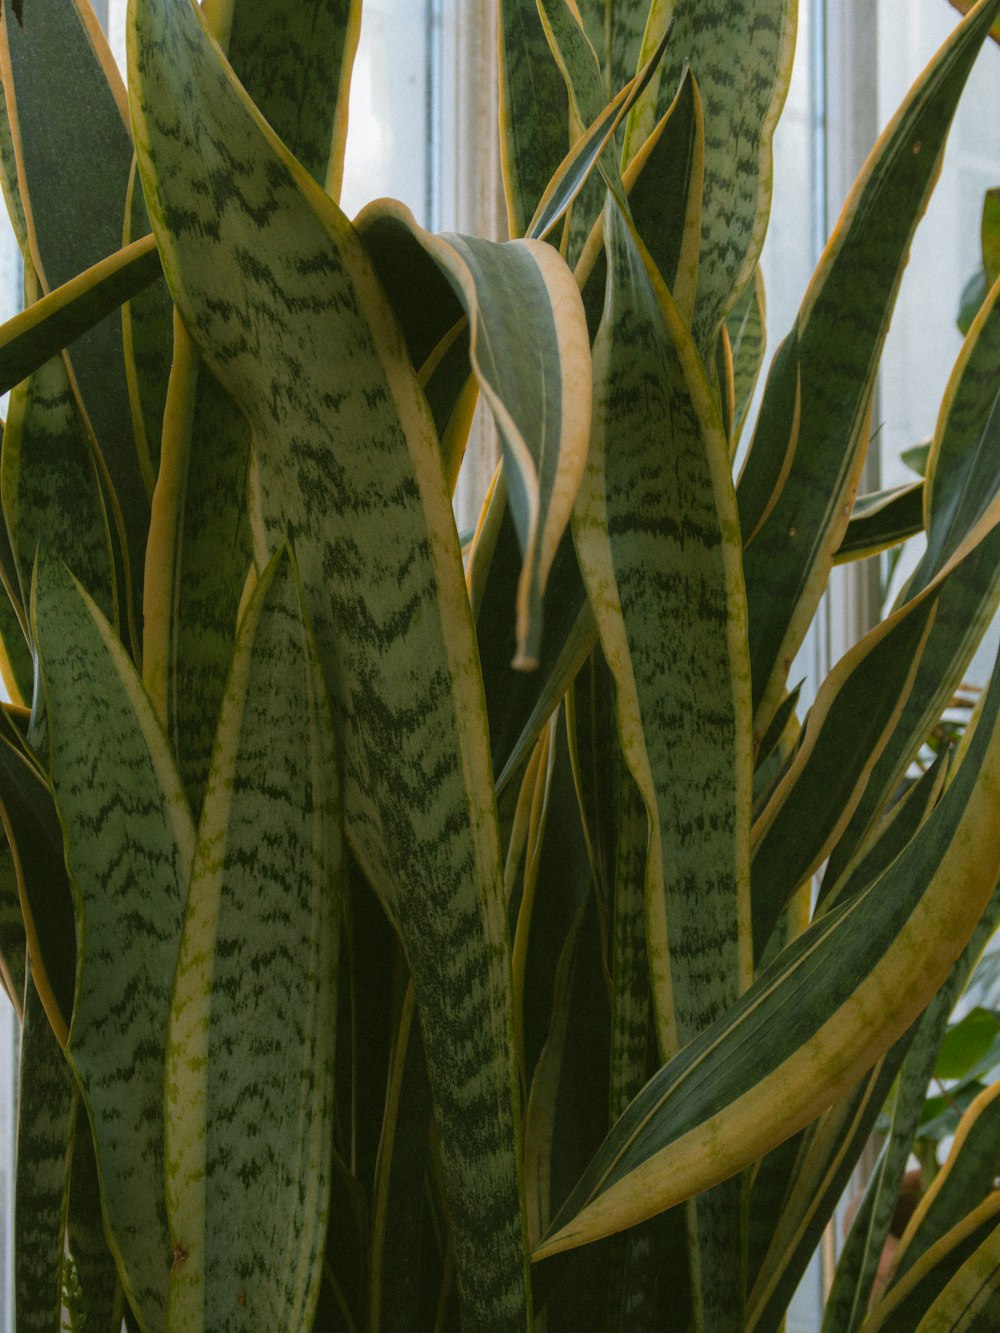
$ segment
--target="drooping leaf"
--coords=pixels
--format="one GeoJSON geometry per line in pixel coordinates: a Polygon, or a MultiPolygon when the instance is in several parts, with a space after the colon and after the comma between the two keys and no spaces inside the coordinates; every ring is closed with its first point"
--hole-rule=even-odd
{"type": "Polygon", "coordinates": [[[470,325],[470,363],[497,424],[503,457],[505,483],[523,560],[516,601],[517,649],[514,666],[529,668],[538,666],[542,632],[542,599],[548,575],[569,519],[585,460],[590,421],[590,348],[584,311],[577,285],[564,261],[552,247],[533,239],[496,243],[448,233],[436,237],[422,230],[403,206],[386,201],[378,207],[378,214],[415,238],[445,274],[465,310],[470,325]]]}

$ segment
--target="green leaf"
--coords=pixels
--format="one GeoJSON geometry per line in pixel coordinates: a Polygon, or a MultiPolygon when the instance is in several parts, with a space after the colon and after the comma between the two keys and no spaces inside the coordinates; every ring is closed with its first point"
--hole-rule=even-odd
{"type": "Polygon", "coordinates": [[[668,23],[672,24],[668,54],[645,98],[633,113],[627,132],[624,161],[631,159],[669,106],[686,63],[697,79],[704,107],[705,167],[697,307],[694,324],[695,340],[705,361],[715,344],[719,326],[751,279],[757,265],[770,211],[771,178],[771,140],[789,85],[794,48],[797,6],[787,0],[679,0],[652,5],[643,44],[643,60],[661,37],[668,23]]]}
{"type": "Polygon", "coordinates": [[[25,997],[25,1020],[22,1028],[15,1195],[14,1292],[19,1333],[59,1333],[70,1162],[78,1101],[70,1069],[49,1024],[33,984],[28,984],[25,997]]]}
{"type": "Polygon", "coordinates": [[[758,728],[765,724],[783,692],[785,676],[817,607],[850,513],[845,506],[864,459],[871,388],[913,233],[935,182],[947,131],[964,82],[999,4],[990,0],[957,28],[928,67],[876,145],[849,198],[789,336],[773,362],[751,449],[739,483],[741,522],[747,547],[744,558],[751,629],[754,705],[758,728]],[[851,310],[852,337],[841,336],[846,310],[851,310]],[[808,449],[795,449],[796,440],[808,440],[808,449]]]}
{"type": "MultiPolygon", "coordinates": [[[[88,3],[78,0],[56,5],[36,5],[21,25],[12,16],[10,0],[4,0],[6,18],[0,58],[26,219],[31,260],[45,292],[51,292],[116,251],[120,247],[132,153],[124,91],[110,50],[88,3]]],[[[134,439],[124,366],[121,320],[115,312],[78,338],[68,356],[81,404],[97,443],[122,552],[127,589],[122,601],[133,644],[137,645],[150,480],[144,473],[134,439]]]]}
{"type": "Polygon", "coordinates": [[[926,1327],[952,1331],[990,1328],[995,1321],[992,1314],[977,1310],[975,1296],[991,1296],[991,1276],[997,1272],[997,1243],[1000,1238],[1000,1193],[995,1193],[941,1239],[935,1247],[875,1307],[864,1324],[864,1333],[908,1333],[920,1323],[935,1319],[926,1327]],[[983,1313],[982,1324],[966,1323],[962,1315],[983,1313]],[[957,1297],[955,1308],[949,1309],[953,1296],[957,1297]],[[971,1277],[971,1291],[965,1289],[971,1277]]]}
{"type": "Polygon", "coordinates": [[[510,236],[523,236],[545,190],[570,146],[567,97],[561,74],[552,58],[535,0],[499,0],[500,102],[500,148],[510,236]]]}
{"type": "Polygon", "coordinates": [[[1000,285],[998,281],[970,331],[949,380],[930,455],[924,493],[927,549],[899,600],[913,600],[936,579],[961,550],[963,557],[941,587],[937,615],[914,686],[894,735],[877,762],[867,788],[827,868],[826,879],[831,883],[839,877],[896,787],[911,760],[948,705],[981,638],[992,621],[1000,594],[1000,529],[993,526],[1000,487],[1000,420],[996,411],[998,390],[995,370],[1000,350],[1000,285]],[[970,546],[970,533],[981,535],[981,541],[970,546]]]}
{"type": "Polygon", "coordinates": [[[0,392],[11,388],[147,287],[161,275],[160,263],[153,238],[147,235],[102,259],[31,305],[0,328],[0,392]]]}
{"type": "Polygon", "coordinates": [[[738,571],[738,540],[725,437],[696,353],[666,290],[636,237],[613,204],[605,214],[609,278],[604,317],[595,347],[595,413],[587,473],[574,516],[574,536],[606,657],[616,679],[622,751],[647,807],[653,832],[647,875],[647,935],[661,1048],[669,1051],[734,1001],[748,962],[748,849],[741,830],[750,799],[750,754],[739,737],[748,735],[748,691],[738,571]],[[692,836],[695,828],[713,830],[711,841],[692,836]],[[672,625],[668,641],[654,627],[672,625]],[[697,957],[698,980],[688,969],[697,957]]]}
{"type": "Polygon", "coordinates": [[[389,1333],[404,1333],[420,1325],[422,1306],[421,1282],[429,1243],[430,1220],[427,1215],[426,1180],[431,1114],[430,1093],[412,988],[408,989],[392,1054],[373,1210],[370,1303],[370,1324],[389,1333]]]}
{"type": "Polygon", "coordinates": [[[464,307],[470,326],[470,362],[498,427],[507,492],[523,559],[516,600],[517,647],[514,665],[522,669],[537,668],[541,644],[543,595],[547,578],[570,517],[585,460],[590,423],[590,345],[583,305],[572,273],[554,248],[534,239],[497,243],[449,233],[436,237],[420,228],[404,206],[385,200],[378,212],[415,238],[443,272],[464,307]]]}
{"type": "Polygon", "coordinates": [[[1000,876],[1000,852],[992,828],[1000,779],[1000,675],[995,674],[973,742],[944,798],[913,840],[866,892],[820,918],[780,955],[726,1015],[690,1043],[651,1080],[618,1121],[535,1256],[541,1257],[629,1226],[729,1176],[802,1127],[845,1092],[895,1043],[931,998],[973,932],[1000,876]]]}
{"type": "Polygon", "coordinates": [[[163,1328],[171,1247],[166,1224],[163,1181],[163,1087],[166,1028],[194,839],[189,810],[165,740],[127,654],[95,606],[56,559],[42,551],[37,565],[33,601],[34,634],[40,657],[51,746],[51,776],[75,901],[79,944],[75,1003],[66,1052],[80,1085],[93,1128],[108,1229],[128,1297],[145,1327],[163,1328]],[[95,733],[91,722],[100,715],[103,726],[95,733]]]}
{"type": "Polygon", "coordinates": [[[26,936],[22,914],[14,859],[9,840],[5,834],[0,850],[0,980],[11,1004],[19,1018],[23,1016],[27,952],[26,936]]]}
{"type": "Polygon", "coordinates": [[[1000,1016],[978,1006],[948,1029],[943,1037],[934,1069],[934,1077],[940,1079],[958,1079],[967,1076],[969,1072],[986,1054],[1000,1033],[1000,1016]]]}
{"type": "Polygon", "coordinates": [[[647,16],[647,4],[624,0],[579,0],[578,8],[583,18],[585,29],[600,61],[606,94],[608,99],[633,77],[637,70],[647,16]]]}
{"type": "Polygon", "coordinates": [[[72,897],[64,863],[61,834],[50,792],[33,764],[27,759],[20,741],[7,734],[0,741],[0,809],[13,859],[34,984],[43,1002],[51,1026],[61,1042],[65,1043],[73,1004],[76,969],[76,946],[72,897]]]}
{"type": "Polygon", "coordinates": [[[726,318],[726,329],[731,348],[734,382],[734,428],[732,432],[733,448],[738,440],[752,401],[763,364],[766,347],[766,303],[763,276],[759,267],[726,318]]]}
{"type": "Polygon", "coordinates": [[[241,621],[206,788],[172,1002],[165,1077],[167,1207],[173,1254],[167,1328],[193,1332],[224,1327],[237,1303],[259,1327],[309,1327],[317,1299],[326,1222],[333,1112],[333,1048],[342,849],[333,730],[315,646],[303,621],[295,572],[288,554],[279,552],[262,576],[241,621]]]}
{"type": "MultiPolygon", "coordinates": [[[[606,658],[615,678],[623,755],[646,805],[651,831],[646,884],[646,936],[659,1044],[664,1055],[676,1049],[732,1004],[750,975],[748,819],[751,795],[749,692],[737,524],[726,440],[698,355],[660,275],[613,200],[604,213],[609,276],[604,315],[594,350],[595,410],[587,472],[574,517],[574,537],[606,658]],[[656,631],[669,623],[669,640],[656,631]]],[[[738,1182],[697,1202],[696,1243],[701,1262],[714,1272],[723,1252],[739,1242],[738,1182]]],[[[739,1317],[739,1273],[728,1269],[729,1282],[695,1290],[696,1303],[705,1300],[705,1317],[739,1317]]]]}
{"type": "Polygon", "coordinates": [[[992,286],[1000,275],[1000,188],[993,188],[985,192],[981,222],[981,244],[984,267],[988,286],[992,286]]]}
{"type": "Polygon", "coordinates": [[[322,0],[290,6],[280,0],[224,0],[210,9],[216,35],[225,47],[233,69],[271,126],[313,178],[335,198],[339,198],[343,167],[351,71],[360,29],[362,0],[322,0]]]}
{"type": "Polygon", "coordinates": [[[47,362],[12,393],[5,429],[0,478],[4,517],[18,570],[22,601],[27,603],[34,560],[41,542],[57,549],[109,620],[115,620],[116,594],[111,538],[102,490],[90,441],[63,361],[59,357],[47,362]]]}
{"type": "Polygon", "coordinates": [[[347,827],[362,868],[400,924],[418,997],[454,1234],[458,1279],[469,1327],[522,1328],[526,1319],[526,1262],[518,1183],[508,964],[498,836],[476,650],[457,537],[433,426],[397,328],[349,221],[277,142],[209,42],[196,9],[159,0],[140,0],[133,8],[130,77],[137,145],[147,202],[175,300],[199,350],[250,421],[254,442],[253,500],[257,559],[282,545],[292,530],[308,610],[334,697],[347,827]],[[455,1066],[480,1070],[475,1082],[455,1086],[455,1066]]]}
{"type": "Polygon", "coordinates": [[[804,725],[795,756],[752,828],[752,883],[755,955],[760,958],[783,907],[797,887],[807,880],[827,856],[862,795],[875,762],[896,725],[913,682],[936,610],[933,597],[912,604],[875,628],[838,663],[822,685],[804,725]]]}
{"type": "Polygon", "coordinates": [[[866,558],[889,548],[924,530],[924,486],[922,481],[860,496],[854,503],[849,523],[834,557],[834,564],[866,558]]]}
{"type": "Polygon", "coordinates": [[[995,1187],[997,1158],[1000,1153],[1000,1082],[996,1082],[980,1094],[962,1117],[946,1162],[921,1201],[906,1230],[897,1259],[893,1281],[898,1283],[930,1248],[983,1202],[995,1187]]]}
{"type": "Polygon", "coordinates": [[[840,1258],[825,1312],[824,1333],[855,1330],[862,1322],[892,1223],[924,1105],[927,1088],[948,1016],[966,985],[974,962],[995,927],[1000,898],[996,891],[963,952],[914,1029],[913,1040],[900,1073],[892,1103],[888,1139],[862,1203],[850,1228],[840,1258]]]}

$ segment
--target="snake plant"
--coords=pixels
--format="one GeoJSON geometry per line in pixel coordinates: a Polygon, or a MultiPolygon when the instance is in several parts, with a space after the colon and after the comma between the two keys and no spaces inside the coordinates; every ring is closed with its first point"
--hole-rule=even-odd
{"type": "Polygon", "coordinates": [[[985,293],[948,386],[923,481],[905,497],[856,497],[871,432],[873,384],[911,239],[934,185],[952,115],[1000,0],[969,7],[873,149],[750,411],[764,359],[764,293],[758,264],[771,202],[773,133],[791,76],[796,0],[499,0],[499,118],[510,241],[426,232],[400,203],[379,200],[350,221],[338,207],[359,0],[129,0],[127,82],[120,78],[87,0],[2,0],[0,176],[24,259],[26,310],[0,330],[0,387],[11,389],[0,467],[4,708],[0,730],[0,974],[22,1024],[15,1221],[17,1330],[170,1330],[763,1331],[777,1328],[876,1122],[890,1128],[828,1297],[825,1330],[988,1327],[1000,1304],[996,1084],[965,1111],[950,1158],[898,1245],[895,1272],[871,1293],[951,1004],[1000,914],[1000,672],[955,751],[907,779],[1000,601],[1000,281],[985,293]],[[836,563],[889,548],[920,525],[927,549],[899,599],[806,702],[791,670],[836,563]],[[451,506],[477,398],[496,423],[501,459],[470,544],[461,546],[451,506]]]}

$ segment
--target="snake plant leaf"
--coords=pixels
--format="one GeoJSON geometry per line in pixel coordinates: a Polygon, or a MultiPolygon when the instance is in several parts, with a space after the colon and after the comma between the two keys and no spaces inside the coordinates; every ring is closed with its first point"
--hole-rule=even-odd
{"type": "Polygon", "coordinates": [[[59,1333],[61,1322],[63,1265],[73,1137],[78,1101],[73,1076],[30,979],[25,993],[25,1015],[21,1038],[18,1133],[15,1175],[15,1247],[14,1296],[18,1329],[29,1333],[59,1333]]]}
{"type": "Polygon", "coordinates": [[[978,1096],[962,1117],[944,1165],[921,1200],[902,1238],[894,1270],[893,1282],[899,1282],[927,1250],[981,1203],[994,1188],[995,1166],[1000,1150],[1000,1083],[993,1083],[978,1096]]]}
{"type": "MultiPolygon", "coordinates": [[[[953,7],[963,14],[967,14],[974,6],[976,0],[949,0],[953,7]]],[[[991,30],[991,37],[996,41],[1000,41],[1000,21],[997,21],[991,30]]]]}
{"type": "Polygon", "coordinates": [[[924,530],[924,483],[919,481],[860,496],[855,500],[847,528],[834,556],[834,564],[863,559],[892,547],[924,530]]]}
{"type": "Polygon", "coordinates": [[[303,619],[295,569],[287,552],[279,552],[262,575],[241,621],[220,719],[199,827],[171,1010],[165,1079],[167,1209],[174,1257],[168,1304],[168,1328],[193,1332],[224,1327],[237,1303],[258,1327],[310,1327],[318,1292],[329,1186],[337,942],[342,852],[333,727],[315,646],[303,619]]]}
{"type": "Polygon", "coordinates": [[[0,981],[19,1019],[23,1018],[24,996],[27,962],[27,946],[13,853],[5,834],[3,845],[0,849],[0,981]]]}
{"type": "Polygon", "coordinates": [[[7,552],[0,555],[0,634],[0,682],[8,700],[23,707],[31,699],[33,676],[33,663],[25,635],[24,615],[15,578],[8,584],[8,579],[14,565],[8,542],[0,538],[0,547],[7,546],[7,552]]]}
{"type": "Polygon", "coordinates": [[[759,958],[787,900],[829,854],[863,792],[874,764],[900,717],[931,628],[936,607],[933,597],[911,603],[875,628],[842,658],[822,685],[806,721],[795,757],[753,825],[751,863],[755,954],[759,958]]]}
{"type": "Polygon", "coordinates": [[[997,9],[996,0],[987,0],[951,34],[880,138],[852,190],[787,341],[772,365],[760,419],[740,482],[741,522],[747,547],[744,560],[750,613],[755,711],[760,728],[776,705],[791,661],[814,614],[849,515],[847,506],[863,460],[871,388],[913,232],[934,185],[947,131],[965,80],[997,9]],[[774,489],[761,478],[778,478],[794,450],[779,494],[763,509],[758,498],[774,489]],[[864,310],[863,325],[852,316],[852,337],[842,337],[844,310],[864,310]],[[794,438],[809,440],[809,450],[795,450],[794,438]],[[863,303],[853,295],[863,289],[863,303]]]}
{"type": "Polygon", "coordinates": [[[111,254],[32,304],[0,328],[0,392],[11,388],[155,281],[160,274],[160,262],[152,236],[147,236],[111,254]]]}
{"type": "MultiPolygon", "coordinates": [[[[161,269],[149,285],[131,295],[122,308],[123,352],[137,452],[147,480],[148,490],[152,493],[159,468],[160,441],[173,343],[173,303],[161,269]]],[[[125,207],[124,246],[127,250],[137,239],[150,238],[151,226],[146,208],[136,162],[133,158],[125,207]]]]}
{"type": "MultiPolygon", "coordinates": [[[[665,40],[652,54],[643,68],[607,105],[593,103],[594,119],[580,134],[546,186],[530,222],[525,229],[525,236],[540,239],[547,236],[578,197],[590,178],[594,167],[605,153],[612,137],[652,76],[665,48],[665,40]]],[[[617,184],[619,173],[609,162],[605,166],[617,184]]]]}
{"type": "MultiPolygon", "coordinates": [[[[605,211],[609,277],[602,322],[595,347],[595,418],[587,471],[574,518],[574,536],[605,654],[617,682],[619,727],[625,759],[645,802],[652,832],[646,887],[647,936],[658,1037],[664,1054],[684,1043],[733,1003],[750,974],[748,827],[752,779],[749,738],[749,689],[739,563],[739,540],[726,439],[696,349],[654,265],[613,200],[605,211]],[[697,809],[687,803],[697,790],[697,809]]],[[[699,1200],[694,1224],[701,1261],[713,1271],[740,1221],[733,1195],[739,1183],[699,1200]]],[[[728,1317],[738,1317],[738,1276],[729,1268],[726,1282],[696,1294],[728,1317]]]]}
{"type": "MultiPolygon", "coordinates": [[[[899,600],[913,599],[937,577],[967,532],[996,502],[1000,480],[997,461],[1000,438],[996,416],[997,394],[996,367],[1000,351],[1000,282],[971,328],[949,380],[931,451],[924,496],[928,549],[899,600]]],[[[949,577],[940,594],[938,612],[919,673],[897,730],[874,768],[868,787],[830,860],[825,879],[829,884],[839,878],[893,791],[911,759],[949,702],[977,645],[992,620],[1000,594],[1000,533],[994,528],[949,577]]]]}
{"type": "Polygon", "coordinates": [[[77,915],[79,945],[75,1001],[67,1049],[93,1127],[110,1239],[128,1298],[144,1327],[163,1329],[171,1248],[166,1222],[163,1180],[163,1080],[167,1020],[195,837],[188,806],[164,737],[129,657],[98,610],[61,563],[43,549],[36,564],[32,616],[52,743],[51,776],[77,915]],[[128,1117],[120,1115],[124,1098],[133,1110],[128,1117]],[[103,727],[95,735],[91,722],[100,715],[103,727]],[[107,846],[120,849],[109,864],[107,846]]]}
{"type": "Polygon", "coordinates": [[[998,278],[971,327],[945,392],[925,474],[924,511],[928,545],[905,594],[911,599],[947,561],[963,537],[985,511],[996,492],[995,461],[1000,449],[1000,389],[995,372],[1000,361],[1000,282],[998,278]]]}
{"type": "Polygon", "coordinates": [[[614,0],[610,4],[605,0],[578,0],[578,7],[586,33],[599,59],[607,101],[635,75],[639,65],[639,59],[646,22],[648,5],[631,3],[627,0],[614,0]]]}
{"type": "Polygon", "coordinates": [[[691,1042],[650,1081],[619,1120],[536,1253],[536,1258],[615,1232],[729,1176],[816,1117],[860,1078],[902,1035],[932,997],[972,933],[1000,877],[1000,850],[993,832],[1000,802],[1000,675],[994,675],[971,747],[940,804],[901,854],[865,892],[817,920],[778,957],[728,1013],[691,1042]]]}
{"type": "Polygon", "coordinates": [[[919,1324],[926,1329],[971,1332],[975,1327],[986,1329],[995,1323],[996,1307],[983,1309],[984,1304],[994,1302],[998,1242],[1000,1238],[1000,1192],[994,1192],[936,1243],[909,1272],[906,1277],[892,1288],[875,1307],[862,1326],[863,1333],[907,1333],[919,1324]]]}
{"type": "Polygon", "coordinates": [[[109,620],[116,620],[114,558],[105,504],[89,438],[63,361],[57,357],[47,362],[12,392],[4,433],[4,445],[0,467],[0,489],[7,529],[18,570],[22,604],[27,604],[34,558],[41,542],[56,546],[109,620]]]}
{"type": "Polygon", "coordinates": [[[403,1333],[421,1325],[421,1282],[428,1227],[425,1181],[431,1113],[430,1092],[411,986],[405,998],[392,1057],[375,1192],[372,1226],[373,1237],[370,1284],[370,1324],[389,1333],[403,1333]]]}
{"type": "Polygon", "coordinates": [[[100,1197],[100,1185],[90,1127],[81,1108],[78,1114],[74,1137],[68,1213],[66,1223],[66,1278],[63,1295],[80,1330],[97,1329],[105,1333],[120,1333],[125,1303],[116,1265],[105,1238],[100,1197]]]}
{"type": "Polygon", "coordinates": [[[498,21],[500,69],[500,141],[502,170],[510,237],[523,236],[551,180],[570,146],[568,102],[564,82],[550,51],[535,0],[500,0],[498,21]]]}
{"type": "Polygon", "coordinates": [[[65,1043],[73,1002],[76,971],[76,952],[72,898],[62,852],[62,839],[50,792],[16,740],[5,735],[0,741],[0,811],[13,857],[34,984],[42,999],[51,1026],[61,1042],[65,1043]]]}
{"type": "Polygon", "coordinates": [[[686,69],[673,102],[649,138],[631,160],[623,178],[634,223],[684,319],[690,323],[693,314],[698,275],[704,165],[704,129],[702,105],[697,82],[690,69],[686,69]]]}
{"type": "Polygon", "coordinates": [[[574,537],[605,652],[618,690],[618,722],[626,762],[644,797],[653,832],[647,880],[647,929],[661,1047],[670,1051],[735,1000],[741,975],[749,975],[749,850],[743,830],[750,803],[750,755],[739,739],[749,701],[738,565],[739,543],[725,437],[698,358],[667,291],[635,234],[612,202],[605,211],[609,279],[602,325],[595,347],[595,414],[587,472],[574,515],[574,537]],[[696,955],[699,959],[697,980],[685,970],[696,955]],[[713,830],[711,840],[693,834],[694,827],[713,830]],[[684,802],[697,789],[698,812],[684,802]]]}
{"type": "Polygon", "coordinates": [[[766,347],[766,300],[762,270],[758,267],[753,278],[727,316],[726,325],[732,352],[734,379],[734,428],[732,434],[732,449],[737,445],[747,417],[763,364],[766,347]]]}
{"type": "Polygon", "coordinates": [[[963,952],[918,1023],[893,1096],[889,1137],[844,1244],[827,1302],[823,1333],[852,1333],[862,1322],[898,1200],[898,1194],[924,1107],[927,1090],[946,1025],[957,998],[963,993],[974,965],[996,925],[1000,901],[1000,892],[996,891],[963,952]]]}
{"type": "Polygon", "coordinates": [[[175,300],[200,351],[251,422],[255,448],[254,513],[258,560],[293,532],[309,613],[335,699],[348,830],[363,870],[400,923],[418,997],[454,1233],[459,1286],[469,1326],[523,1327],[528,1296],[517,1170],[511,1027],[499,846],[477,656],[458,543],[433,427],[400,336],[355,233],[337,208],[274,137],[205,33],[196,6],[141,0],[132,9],[130,80],[138,152],[146,198],[175,300]],[[455,1088],[454,1068],[476,1068],[478,1077],[455,1088]],[[411,685],[404,695],[388,683],[403,678],[411,685]],[[250,323],[236,331],[236,310],[250,323]]]}
{"type": "Polygon", "coordinates": [[[695,339],[705,361],[715,345],[719,325],[755,274],[770,211],[772,137],[789,87],[795,39],[797,5],[783,0],[678,0],[651,5],[641,59],[657,44],[668,24],[672,24],[668,53],[654,82],[631,116],[624,151],[624,162],[631,160],[671,102],[685,65],[689,65],[698,82],[704,107],[705,169],[695,339]]]}
{"type": "Polygon", "coordinates": [[[27,222],[19,190],[17,172],[17,163],[9,117],[5,98],[0,98],[0,185],[13,232],[19,248],[23,254],[27,248],[28,243],[27,222]]]}
{"type": "Polygon", "coordinates": [[[502,470],[488,499],[469,561],[469,591],[476,623],[479,653],[486,697],[493,768],[497,776],[497,791],[502,791],[520,767],[548,719],[590,653],[598,633],[586,596],[571,536],[563,535],[547,583],[546,628],[537,672],[514,671],[511,666],[516,647],[515,626],[508,610],[515,600],[521,565],[502,470]]]}
{"type": "Polygon", "coordinates": [[[808,1132],[791,1190],[773,1224],[772,1242],[749,1295],[746,1330],[773,1329],[780,1321],[811,1260],[872,1136],[878,1116],[910,1045],[910,1035],[906,1033],[845,1098],[828,1109],[808,1132]]]}
{"type": "Polygon", "coordinates": [[[948,774],[950,755],[947,749],[941,751],[927,770],[909,788],[862,846],[857,856],[849,863],[840,879],[825,878],[818,898],[817,911],[825,910],[835,902],[844,901],[866,887],[895,857],[911,839],[940,799],[948,774]]]}
{"type": "Polygon", "coordinates": [[[517,669],[537,668],[541,646],[542,601],[546,580],[569,520],[584,465],[590,426],[590,342],[578,287],[567,265],[552,247],[531,239],[498,243],[447,233],[435,237],[422,230],[403,206],[386,200],[380,208],[413,234],[445,274],[466,311],[470,326],[470,360],[498,427],[508,499],[524,560],[516,597],[517,669]]]}
{"type": "MultiPolygon", "coordinates": [[[[45,292],[51,292],[115,252],[120,247],[132,153],[124,91],[107,43],[86,0],[34,7],[21,26],[11,19],[10,0],[6,0],[0,59],[17,161],[19,186],[27,221],[30,257],[45,292]],[[66,209],[67,196],[74,200],[74,208],[66,209]]],[[[123,355],[121,321],[116,311],[78,338],[69,357],[73,380],[102,459],[111,507],[123,553],[126,594],[122,599],[133,644],[137,644],[149,492],[134,440],[123,355]]]]}
{"type": "Polygon", "coordinates": [[[215,36],[226,50],[233,69],[271,126],[313,178],[337,200],[339,196],[343,172],[351,72],[360,30],[362,0],[319,0],[308,5],[288,5],[278,0],[211,0],[205,11],[215,36]]]}
{"type": "Polygon", "coordinates": [[[253,555],[246,498],[250,460],[250,431],[242,413],[201,360],[180,320],[175,318],[174,345],[162,431],[162,456],[152,511],[146,572],[143,669],[145,683],[168,733],[193,811],[200,811],[213,745],[220,704],[231,659],[233,632],[253,555]]]}

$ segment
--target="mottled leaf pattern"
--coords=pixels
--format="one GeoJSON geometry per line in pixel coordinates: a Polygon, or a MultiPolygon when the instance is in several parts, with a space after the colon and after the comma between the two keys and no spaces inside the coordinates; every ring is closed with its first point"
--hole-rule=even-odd
{"type": "Polygon", "coordinates": [[[149,1329],[164,1329],[168,1271],[172,1261],[165,1212],[163,1180],[163,1086],[166,1025],[194,841],[189,809],[164,738],[126,652],[96,608],[54,556],[42,554],[37,567],[32,618],[41,659],[50,732],[62,741],[52,749],[51,774],[73,888],[82,947],[77,967],[77,991],[67,1051],[93,1124],[108,1225],[128,1297],[149,1329]],[[100,742],[95,744],[88,722],[101,716],[100,742]],[[110,844],[121,851],[110,867],[105,851],[110,844]]]}
{"type": "Polygon", "coordinates": [[[499,1328],[523,1323],[525,1265],[515,1166],[508,986],[498,847],[477,662],[454,525],[432,425],[398,335],[348,220],[271,137],[211,47],[193,10],[158,0],[136,4],[131,54],[137,141],[146,196],[172,290],[196,345],[251,421],[257,464],[252,490],[258,542],[275,548],[292,535],[327,679],[333,687],[342,749],[347,827],[367,873],[399,915],[418,996],[455,1234],[459,1279],[471,1328],[488,1315],[499,1328]],[[452,1001],[463,995],[460,1024],[452,1001]]]}
{"type": "Polygon", "coordinates": [[[325,1229],[333,1106],[332,1087],[337,937],[342,871],[341,830],[332,724],[315,646],[303,621],[294,569],[287,553],[279,553],[264,573],[242,619],[224,699],[199,830],[171,1013],[166,1070],[166,1159],[168,1216],[174,1257],[167,1327],[185,1333],[224,1328],[237,1304],[256,1327],[309,1327],[316,1306],[325,1229]]]}

